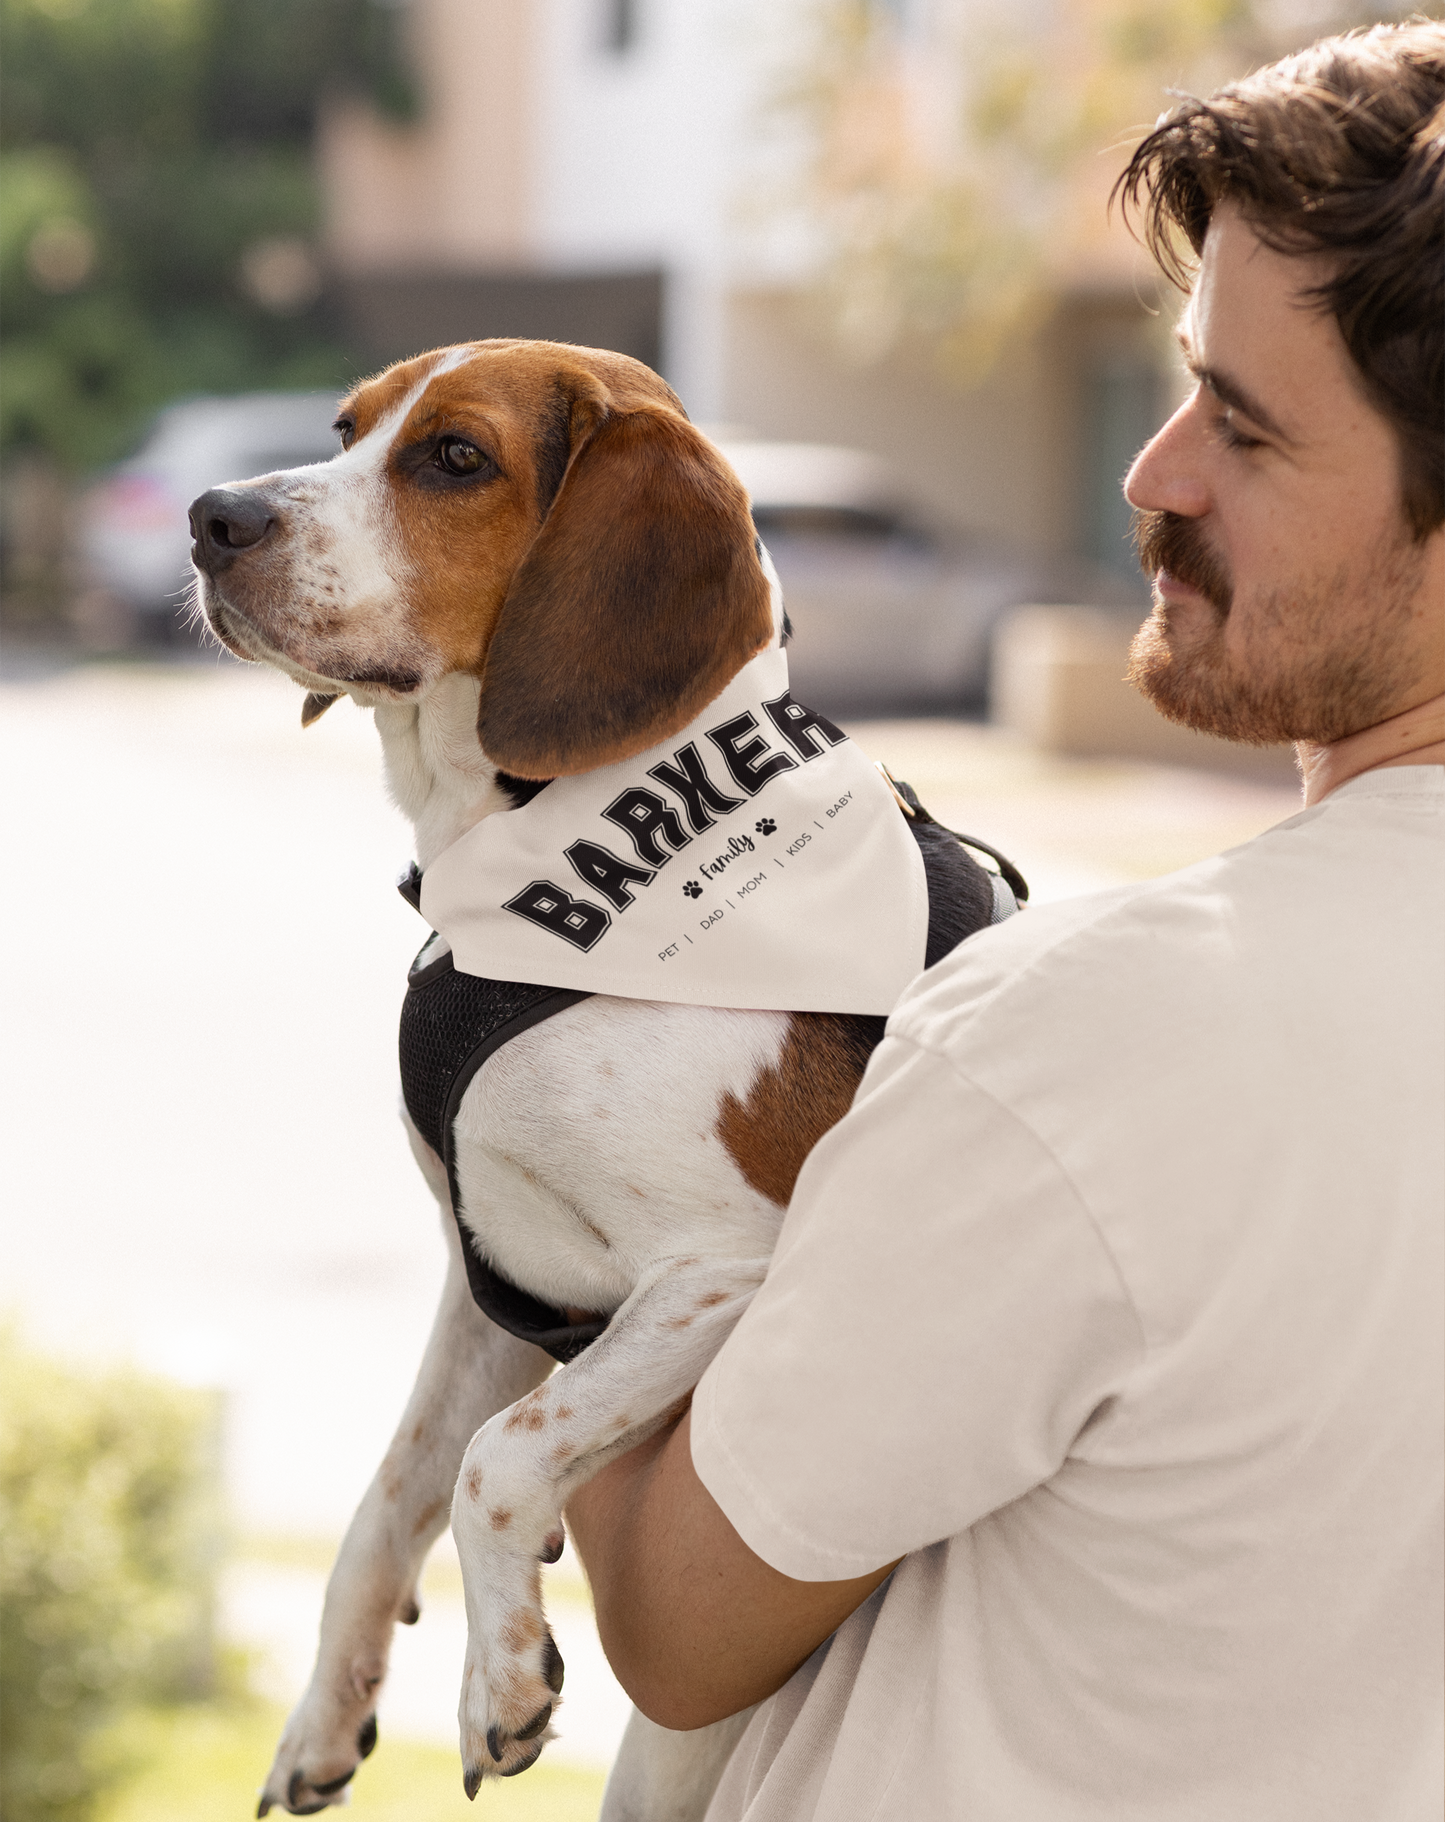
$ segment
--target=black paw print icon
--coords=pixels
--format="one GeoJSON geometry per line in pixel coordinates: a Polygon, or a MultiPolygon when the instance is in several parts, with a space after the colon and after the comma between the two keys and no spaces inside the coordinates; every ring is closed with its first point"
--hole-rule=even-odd
{"type": "Polygon", "coordinates": [[[756,831],[765,836],[769,836],[775,832],[777,825],[774,819],[764,818],[755,824],[756,831]]]}
{"type": "Polygon", "coordinates": [[[702,887],[694,880],[689,880],[684,885],[682,889],[689,898],[696,899],[702,895],[702,887]]]}

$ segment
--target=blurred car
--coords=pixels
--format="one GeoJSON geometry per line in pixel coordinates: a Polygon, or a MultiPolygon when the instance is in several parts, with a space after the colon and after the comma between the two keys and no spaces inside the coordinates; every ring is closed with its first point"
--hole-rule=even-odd
{"type": "Polygon", "coordinates": [[[332,427],[338,396],[330,392],[278,392],[229,397],[194,397],[161,410],[137,453],[108,472],[85,495],[77,532],[88,579],[138,616],[176,618],[190,577],[188,507],[201,492],[220,483],[328,459],[339,452],[339,441],[332,427]]]}
{"type": "MultiPolygon", "coordinates": [[[[717,442],[751,496],[754,518],[779,570],[794,631],[789,668],[799,698],[834,714],[898,708],[956,708],[982,701],[992,627],[1007,608],[1036,596],[1042,577],[1013,557],[932,533],[904,507],[900,485],[885,463],[863,451],[828,445],[722,438],[717,442]]],[[[161,411],[137,454],[108,472],[89,490],[78,522],[82,553],[92,583],[159,631],[177,626],[190,573],[187,510],[192,499],[212,485],[329,459],[337,452],[336,395],[323,391],[188,398],[161,411]]]]}
{"type": "Polygon", "coordinates": [[[894,709],[953,709],[980,705],[986,688],[989,644],[993,627],[1006,609],[1037,597],[1050,578],[1015,556],[933,532],[904,506],[899,482],[884,462],[861,451],[828,445],[733,440],[723,433],[717,442],[750,494],[755,521],[778,570],[795,636],[789,648],[790,680],[799,699],[830,713],[853,713],[894,709]]]}

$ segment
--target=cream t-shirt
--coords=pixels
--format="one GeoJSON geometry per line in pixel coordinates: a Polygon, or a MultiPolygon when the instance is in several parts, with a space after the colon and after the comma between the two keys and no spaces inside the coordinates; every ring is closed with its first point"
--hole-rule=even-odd
{"type": "Polygon", "coordinates": [[[1240,849],[1171,877],[1029,912],[972,939],[907,990],[847,1116],[804,1165],[766,1283],[697,1389],[692,1430],[696,1470],[746,1542],[778,1570],[801,1579],[848,1578],[904,1556],[897,1571],[751,1720],[708,1813],[715,1822],[1437,1822],[1441,1812],[1442,1254],[1445,1202],[1445,767],[1373,771],[1240,849]]]}

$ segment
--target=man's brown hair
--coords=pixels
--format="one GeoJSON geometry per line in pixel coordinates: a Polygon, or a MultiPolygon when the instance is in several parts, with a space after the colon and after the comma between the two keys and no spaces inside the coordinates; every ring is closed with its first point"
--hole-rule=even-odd
{"type": "Polygon", "coordinates": [[[1393,425],[1401,442],[1402,508],[1415,538],[1422,539],[1445,520],[1445,23],[1417,20],[1329,38],[1221,89],[1207,100],[1189,99],[1165,116],[1139,147],[1115,187],[1127,211],[1142,206],[1145,241],[1168,277],[1187,291],[1193,274],[1176,229],[1198,256],[1215,206],[1224,199],[1236,203],[1264,242],[1279,253],[1329,255],[1333,274],[1311,292],[1321,308],[1333,313],[1371,402],[1393,425]]]}

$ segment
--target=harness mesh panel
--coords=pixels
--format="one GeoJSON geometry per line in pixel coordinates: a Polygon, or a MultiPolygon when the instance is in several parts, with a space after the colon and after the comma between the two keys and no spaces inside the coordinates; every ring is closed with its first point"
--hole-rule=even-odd
{"type": "Polygon", "coordinates": [[[444,1158],[448,1151],[443,1124],[451,1086],[472,1054],[495,1033],[556,994],[556,988],[481,978],[457,972],[447,955],[412,977],[402,1008],[399,1037],[400,1064],[406,1109],[424,1138],[444,1158]]]}

